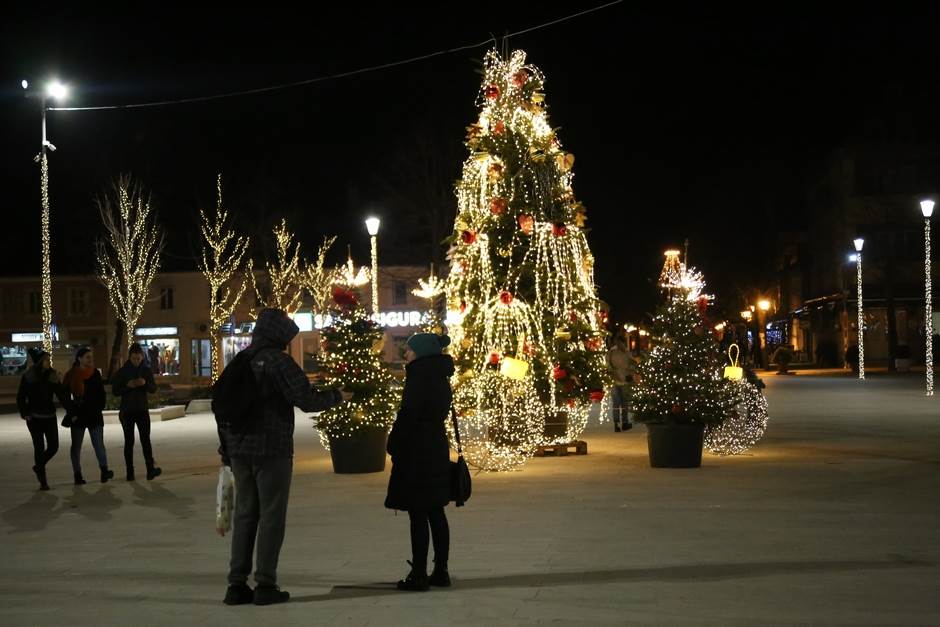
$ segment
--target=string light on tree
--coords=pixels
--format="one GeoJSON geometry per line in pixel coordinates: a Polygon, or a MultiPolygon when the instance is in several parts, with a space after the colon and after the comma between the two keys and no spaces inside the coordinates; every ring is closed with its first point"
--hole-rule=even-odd
{"type": "Polygon", "coordinates": [[[221,349],[221,328],[231,317],[248,286],[247,267],[244,262],[251,238],[236,235],[229,223],[229,216],[223,205],[221,174],[217,176],[217,200],[216,209],[211,218],[204,211],[200,210],[203,245],[201,270],[209,285],[209,318],[211,378],[212,384],[216,381],[222,370],[221,349]],[[233,278],[241,272],[241,279],[233,281],[233,278]]]}
{"type": "Polygon", "coordinates": [[[856,250],[857,282],[857,328],[859,371],[859,379],[864,381],[865,377],[864,350],[864,321],[862,259],[862,251],[864,243],[864,238],[856,238],[853,242],[856,250]]]}
{"type": "Polygon", "coordinates": [[[119,177],[108,192],[96,201],[106,234],[96,242],[97,277],[106,289],[110,303],[117,318],[123,322],[128,347],[133,341],[135,329],[148,298],[151,284],[160,264],[160,257],[164,244],[164,234],[151,211],[150,198],[146,196],[141,187],[128,177],[119,177]]]}
{"type": "Polygon", "coordinates": [[[378,271],[377,236],[380,224],[379,218],[371,217],[365,221],[370,238],[371,249],[372,299],[372,313],[377,316],[379,312],[378,271]]]}
{"type": "Polygon", "coordinates": [[[483,423],[488,421],[504,430],[506,420],[517,420],[523,433],[528,431],[526,414],[515,417],[498,415],[505,403],[477,415],[469,404],[489,389],[487,398],[507,399],[518,392],[520,382],[497,372],[504,358],[520,359],[530,364],[525,375],[535,393],[534,404],[526,407],[541,422],[560,411],[568,413],[568,430],[563,439],[576,440],[585,426],[581,417],[610,384],[603,353],[596,348],[606,334],[593,279],[593,260],[585,235],[586,211],[572,190],[574,156],[563,149],[545,113],[544,74],[536,67],[527,63],[524,51],[514,51],[505,59],[491,50],[484,59],[484,75],[477,101],[480,111],[477,121],[468,128],[466,143],[469,150],[457,188],[458,209],[448,257],[452,266],[447,279],[448,326],[458,372],[455,403],[462,416],[476,420],[468,446],[487,453],[474,456],[484,468],[501,469],[522,463],[524,447],[510,450],[495,443],[483,423]],[[568,374],[565,379],[556,381],[552,374],[555,363],[568,374]]]}
{"type": "Polygon", "coordinates": [[[341,387],[353,392],[353,398],[337,405],[320,414],[317,420],[317,429],[323,446],[329,449],[329,439],[349,436],[357,430],[366,427],[392,428],[400,398],[400,392],[388,367],[381,359],[385,335],[378,323],[371,319],[353,291],[336,286],[332,291],[331,325],[321,330],[323,351],[324,381],[321,388],[325,390],[341,387]]]}
{"type": "Polygon", "coordinates": [[[300,244],[294,242],[294,234],[288,230],[286,220],[282,220],[273,230],[275,245],[276,261],[266,263],[267,290],[263,291],[259,288],[253,267],[253,262],[249,261],[249,278],[261,308],[274,308],[283,310],[289,314],[296,313],[302,301],[303,289],[301,266],[300,244]]]}
{"type": "Polygon", "coordinates": [[[315,263],[305,263],[301,275],[300,282],[305,290],[312,298],[311,312],[315,315],[324,315],[329,305],[329,301],[332,287],[339,271],[325,266],[326,254],[335,242],[337,237],[333,237],[325,237],[318,250],[315,263]]]}

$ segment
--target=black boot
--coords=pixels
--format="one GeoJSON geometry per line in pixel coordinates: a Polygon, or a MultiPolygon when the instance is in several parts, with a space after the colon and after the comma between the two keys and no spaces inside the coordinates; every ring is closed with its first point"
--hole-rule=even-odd
{"type": "Polygon", "coordinates": [[[154,479],[162,474],[162,469],[153,465],[152,462],[147,468],[147,474],[146,476],[148,481],[154,479]]]}
{"type": "Polygon", "coordinates": [[[255,599],[253,590],[246,584],[241,584],[237,585],[229,585],[224,598],[223,603],[227,605],[239,605],[252,603],[255,599]]]}
{"type": "Polygon", "coordinates": [[[259,583],[254,592],[254,605],[269,605],[287,602],[291,595],[286,591],[282,591],[275,585],[260,585],[259,583]]]}
{"type": "Polygon", "coordinates": [[[435,561],[435,566],[432,573],[429,578],[429,585],[437,587],[451,587],[451,582],[447,568],[447,563],[439,564],[435,561]]]}
{"type": "Polygon", "coordinates": [[[426,573],[426,568],[416,569],[412,563],[408,561],[409,565],[412,565],[412,569],[406,578],[397,582],[397,589],[405,591],[427,591],[430,586],[429,579],[426,573]]]}
{"type": "Polygon", "coordinates": [[[109,470],[107,466],[101,466],[101,483],[105,483],[114,477],[114,471],[109,470]]]}
{"type": "Polygon", "coordinates": [[[126,469],[126,480],[129,481],[134,481],[135,479],[135,474],[134,467],[130,465],[128,465],[126,469]]]}
{"type": "Polygon", "coordinates": [[[40,484],[40,489],[45,491],[50,489],[50,488],[47,482],[46,472],[44,466],[33,466],[33,470],[40,484]]]}
{"type": "Polygon", "coordinates": [[[83,485],[87,483],[84,479],[81,472],[78,472],[74,473],[74,484],[77,485],[83,485]]]}

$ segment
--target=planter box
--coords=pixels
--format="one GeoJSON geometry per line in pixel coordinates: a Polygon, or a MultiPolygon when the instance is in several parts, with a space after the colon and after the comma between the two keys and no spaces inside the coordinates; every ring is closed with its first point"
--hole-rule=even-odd
{"type": "Polygon", "coordinates": [[[386,455],[387,429],[383,427],[369,427],[357,429],[349,437],[329,438],[331,457],[335,473],[344,474],[382,472],[385,467],[386,455]]]}
{"type": "Polygon", "coordinates": [[[697,468],[701,466],[704,432],[704,425],[700,423],[685,425],[675,425],[652,423],[647,423],[650,465],[655,468],[697,468]]]}
{"type": "Polygon", "coordinates": [[[211,413],[211,399],[192,399],[186,407],[186,415],[197,413],[211,413]]]}
{"type": "MultiPolygon", "coordinates": [[[[170,405],[154,409],[149,410],[151,422],[166,421],[184,417],[186,413],[185,405],[170,405]]],[[[105,424],[120,424],[119,415],[119,411],[115,410],[108,410],[103,412],[104,420],[105,424]]]]}

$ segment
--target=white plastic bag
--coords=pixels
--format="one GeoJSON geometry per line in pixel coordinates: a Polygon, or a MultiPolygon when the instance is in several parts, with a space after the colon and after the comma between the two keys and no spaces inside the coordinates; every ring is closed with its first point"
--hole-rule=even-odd
{"type": "Polygon", "coordinates": [[[234,476],[229,466],[222,466],[220,469],[217,490],[216,525],[216,531],[220,536],[224,536],[226,532],[231,531],[232,518],[234,507],[235,492],[234,481],[234,476]]]}

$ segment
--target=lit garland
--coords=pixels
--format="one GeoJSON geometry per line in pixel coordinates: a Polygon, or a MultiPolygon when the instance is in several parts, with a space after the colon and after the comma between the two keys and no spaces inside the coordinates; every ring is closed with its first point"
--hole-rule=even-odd
{"type": "Polygon", "coordinates": [[[317,419],[317,429],[322,445],[329,449],[329,439],[345,437],[364,427],[379,427],[390,429],[394,421],[401,395],[393,376],[381,359],[384,337],[383,330],[370,318],[353,293],[336,287],[333,292],[334,306],[331,311],[332,325],[322,330],[324,381],[320,387],[324,390],[342,387],[354,393],[352,400],[342,402],[320,414],[317,419]]]}
{"type": "Polygon", "coordinates": [[[261,308],[274,308],[283,310],[289,314],[293,314],[298,310],[302,300],[303,286],[301,269],[300,244],[294,242],[294,234],[287,229],[287,221],[282,219],[279,225],[272,229],[276,247],[276,262],[266,264],[266,272],[268,280],[268,291],[264,295],[259,288],[253,267],[253,262],[249,260],[249,269],[248,276],[261,308]]]}
{"type": "Polygon", "coordinates": [[[728,396],[726,413],[722,422],[707,425],[704,438],[704,446],[712,452],[721,455],[734,455],[744,453],[755,445],[762,437],[766,429],[768,418],[768,403],[759,389],[745,379],[739,380],[726,380],[728,396]]]}
{"type": "Polygon", "coordinates": [[[211,221],[204,211],[200,210],[203,245],[201,269],[210,287],[209,301],[211,382],[215,382],[222,370],[221,357],[221,328],[230,318],[247,288],[248,282],[247,276],[243,275],[241,279],[232,283],[232,279],[240,271],[244,273],[245,269],[243,262],[250,243],[250,237],[237,236],[228,223],[228,213],[223,207],[221,174],[217,178],[217,202],[216,209],[211,221]]]}
{"type": "Polygon", "coordinates": [[[105,230],[105,237],[96,241],[96,255],[98,278],[106,289],[110,303],[118,319],[125,323],[127,345],[132,344],[136,326],[148,298],[152,281],[159,267],[161,254],[164,244],[164,235],[152,214],[149,198],[145,199],[142,189],[128,177],[122,177],[114,184],[111,195],[106,195],[97,201],[99,211],[105,230]]]}
{"type": "MultiPolygon", "coordinates": [[[[509,470],[524,464],[533,454],[536,448],[542,441],[545,417],[542,404],[530,378],[522,381],[501,376],[496,370],[490,369],[478,374],[473,375],[456,388],[453,402],[457,412],[464,455],[468,463],[485,470],[509,470]]],[[[448,420],[447,428],[453,441],[454,437],[452,426],[448,420]]]]}
{"type": "MultiPolygon", "coordinates": [[[[484,392],[480,386],[490,383],[496,397],[505,377],[487,374],[506,356],[529,362],[528,374],[538,402],[526,409],[542,422],[557,411],[569,411],[569,437],[574,440],[582,433],[589,404],[600,400],[609,381],[603,350],[604,328],[593,280],[593,261],[584,232],[586,210],[575,198],[572,186],[574,156],[563,151],[544,111],[544,75],[534,66],[525,64],[525,52],[515,51],[504,61],[496,51],[489,51],[484,62],[484,76],[478,101],[481,111],[477,122],[469,127],[466,144],[470,151],[457,187],[458,212],[448,258],[452,266],[446,282],[449,333],[453,339],[452,350],[458,368],[457,397],[469,400],[484,392]],[[555,376],[560,370],[570,375],[561,380],[555,376]]],[[[469,446],[487,451],[487,458],[506,454],[508,467],[517,464],[519,454],[494,445],[481,422],[469,446]]],[[[490,412],[481,412],[478,419],[502,425],[504,420],[517,420],[523,433],[529,428],[526,416],[505,418],[490,412]]],[[[497,468],[504,464],[491,460],[485,466],[497,468]]]]}
{"type": "Polygon", "coordinates": [[[377,237],[376,235],[370,235],[371,245],[371,266],[372,270],[371,274],[372,286],[372,309],[373,315],[378,315],[379,311],[378,273],[377,237]]]}
{"type": "Polygon", "coordinates": [[[316,263],[306,263],[301,271],[300,282],[303,287],[310,295],[312,299],[312,313],[322,315],[326,313],[332,285],[336,282],[338,271],[325,266],[326,254],[335,242],[337,237],[325,237],[317,253],[316,263]]]}
{"type": "Polygon", "coordinates": [[[857,315],[859,374],[859,379],[865,380],[864,352],[864,324],[863,301],[862,261],[862,254],[859,250],[856,257],[857,271],[857,315]]]}
{"type": "Polygon", "coordinates": [[[51,329],[52,319],[51,287],[50,250],[50,201],[48,187],[48,162],[44,148],[40,156],[41,177],[42,211],[41,217],[42,259],[42,316],[43,350],[52,355],[52,333],[51,329]]]}
{"type": "Polygon", "coordinates": [[[925,354],[926,376],[926,396],[933,396],[934,392],[933,369],[933,328],[931,264],[930,217],[925,217],[925,329],[926,349],[925,354]]]}

